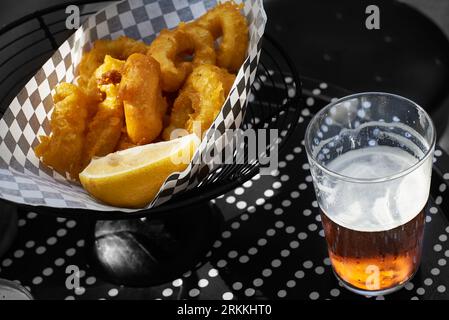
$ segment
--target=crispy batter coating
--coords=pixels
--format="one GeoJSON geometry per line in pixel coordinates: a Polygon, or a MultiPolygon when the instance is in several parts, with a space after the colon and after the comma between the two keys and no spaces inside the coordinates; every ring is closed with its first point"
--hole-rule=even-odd
{"type": "Polygon", "coordinates": [[[115,40],[97,40],[89,52],[84,53],[78,68],[78,86],[66,83],[59,84],[53,97],[55,106],[50,123],[52,135],[40,137],[40,143],[35,149],[35,153],[44,163],[63,175],[68,173],[71,179],[78,179],[79,172],[96,156],[104,156],[112,152],[171,138],[173,130],[180,128],[201,136],[208,130],[220,111],[235,79],[234,73],[238,71],[246,56],[249,38],[247,21],[240,11],[242,6],[229,1],[218,5],[194,22],[182,23],[174,30],[163,30],[150,46],[142,42],[123,36],[115,40]],[[167,107],[167,101],[172,105],[171,112],[167,107]]]}
{"type": "Polygon", "coordinates": [[[83,147],[85,140],[85,131],[87,126],[88,116],[88,100],[85,94],[77,86],[67,83],[61,83],[56,86],[56,92],[53,97],[55,105],[51,118],[50,124],[52,132],[50,136],[40,136],[41,143],[35,149],[35,154],[39,158],[47,165],[54,168],[58,172],[64,176],[67,171],[72,179],[78,179],[78,175],[81,170],[81,160],[83,147]]]}
{"type": "Polygon", "coordinates": [[[181,23],[175,30],[163,30],[150,46],[148,53],[160,63],[162,76],[162,89],[167,92],[174,92],[180,88],[191,71],[193,67],[203,64],[215,64],[216,60],[215,47],[215,40],[209,31],[193,23],[181,23]],[[186,59],[187,55],[192,55],[191,62],[186,59]]]}
{"type": "Polygon", "coordinates": [[[213,35],[214,39],[222,38],[217,53],[217,65],[228,70],[229,72],[234,73],[238,71],[246,56],[248,45],[248,25],[245,17],[240,12],[240,6],[231,1],[228,1],[218,5],[209,11],[195,22],[199,26],[208,30],[213,35]]]}
{"type": "Polygon", "coordinates": [[[202,64],[216,64],[215,41],[212,35],[208,30],[201,27],[194,23],[190,23],[186,24],[181,22],[178,27],[181,30],[185,31],[191,39],[193,44],[193,49],[189,53],[193,55],[192,63],[195,67],[202,64]]]}
{"type": "Polygon", "coordinates": [[[181,55],[194,49],[193,41],[184,30],[177,29],[171,30],[164,29],[161,32],[151,44],[148,51],[148,55],[149,55],[159,62],[162,76],[162,89],[167,92],[174,92],[180,88],[188,75],[192,70],[192,63],[188,61],[183,61],[181,55]]]}
{"type": "Polygon", "coordinates": [[[123,130],[118,143],[115,149],[117,151],[123,150],[137,146],[137,145],[132,142],[129,137],[126,131],[126,126],[123,130]]]}
{"type": "Polygon", "coordinates": [[[128,136],[133,143],[138,145],[152,142],[161,132],[163,127],[163,117],[166,111],[167,106],[166,102],[161,93],[161,73],[159,63],[154,59],[149,56],[138,54],[133,54],[127,60],[125,64],[119,89],[119,96],[122,100],[124,104],[125,117],[128,136]]]}
{"type": "Polygon", "coordinates": [[[125,36],[122,36],[114,40],[103,40],[103,39],[95,41],[93,48],[89,52],[84,53],[81,61],[78,67],[78,85],[82,88],[87,91],[88,96],[97,101],[102,101],[102,95],[97,86],[97,80],[94,73],[100,65],[102,65],[106,55],[109,55],[115,59],[126,60],[132,53],[140,53],[145,54],[149,47],[143,42],[132,39],[125,36]]]}
{"type": "Polygon", "coordinates": [[[225,100],[235,79],[235,75],[228,73],[225,69],[212,65],[205,64],[196,67],[187,79],[177,98],[174,103],[170,118],[170,125],[164,130],[163,135],[164,140],[170,140],[170,136],[173,130],[178,129],[185,129],[190,133],[199,133],[194,131],[196,121],[201,131],[202,136],[211,125],[220,111],[225,100]]]}
{"type": "Polygon", "coordinates": [[[93,157],[98,156],[104,156],[114,151],[121,134],[122,129],[124,122],[124,117],[123,104],[118,95],[119,84],[121,79],[121,74],[125,63],[124,61],[115,59],[108,55],[104,58],[104,62],[95,72],[95,77],[97,81],[99,89],[105,96],[104,100],[98,104],[98,110],[90,123],[89,122],[82,162],[83,167],[87,166],[93,157]]]}

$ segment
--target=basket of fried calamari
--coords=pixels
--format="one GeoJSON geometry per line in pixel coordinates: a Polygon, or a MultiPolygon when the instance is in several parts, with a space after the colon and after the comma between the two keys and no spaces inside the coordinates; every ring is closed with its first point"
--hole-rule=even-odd
{"type": "Polygon", "coordinates": [[[202,156],[212,148],[220,154],[220,149],[215,148],[227,129],[239,128],[243,118],[252,82],[255,76],[266,18],[261,0],[238,2],[228,1],[217,3],[210,2],[164,1],[147,3],[131,0],[112,5],[92,16],[57,51],[13,101],[0,121],[1,156],[0,167],[0,198],[27,206],[128,212],[156,206],[171,199],[173,195],[195,187],[206,174],[220,165],[202,156]]]}

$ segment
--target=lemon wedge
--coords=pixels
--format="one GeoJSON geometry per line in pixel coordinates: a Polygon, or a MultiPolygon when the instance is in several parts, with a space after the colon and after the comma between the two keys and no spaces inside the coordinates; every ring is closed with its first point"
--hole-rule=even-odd
{"type": "Polygon", "coordinates": [[[116,152],[100,158],[93,159],[87,167],[80,173],[79,177],[82,185],[93,197],[110,205],[121,207],[136,208],[143,207],[151,202],[168,176],[174,172],[182,171],[188,166],[194,153],[200,142],[199,138],[194,133],[180,138],[164,142],[153,143],[116,152]]]}

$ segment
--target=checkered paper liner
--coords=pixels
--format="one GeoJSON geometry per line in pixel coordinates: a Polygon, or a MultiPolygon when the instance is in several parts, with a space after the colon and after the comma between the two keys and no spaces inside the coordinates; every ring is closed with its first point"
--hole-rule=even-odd
{"type": "MultiPolygon", "coordinates": [[[[112,207],[96,201],[78,184],[70,181],[42,163],[36,158],[33,149],[38,143],[38,136],[50,134],[49,121],[53,107],[52,90],[59,82],[73,82],[76,76],[75,71],[84,51],[89,50],[96,39],[114,39],[122,35],[141,40],[149,44],[162,29],[175,27],[182,21],[188,21],[198,18],[215,5],[217,1],[173,0],[130,0],[111,5],[89,17],[83,25],[68,39],[60,47],[25,86],[13,100],[0,121],[0,198],[20,204],[43,207],[132,212],[137,210],[112,207]]],[[[248,21],[250,41],[246,60],[238,72],[234,83],[221,111],[205,136],[187,169],[183,172],[171,174],[164,183],[155,199],[147,208],[159,205],[167,201],[175,194],[194,187],[212,171],[219,166],[212,161],[204,163],[202,154],[215,147],[220,148],[225,147],[220,142],[223,138],[226,130],[240,127],[258,64],[262,38],[267,18],[263,6],[262,0],[245,0],[243,12],[248,21]]]]}

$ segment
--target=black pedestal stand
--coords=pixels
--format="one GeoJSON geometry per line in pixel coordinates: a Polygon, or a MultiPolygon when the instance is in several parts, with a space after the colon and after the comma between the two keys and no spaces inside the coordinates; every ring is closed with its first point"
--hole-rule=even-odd
{"type": "Polygon", "coordinates": [[[167,212],[165,217],[160,215],[155,219],[148,217],[139,219],[106,221],[102,220],[92,221],[90,228],[90,238],[87,244],[90,266],[102,277],[114,283],[140,287],[161,284],[179,277],[184,273],[201,264],[219,231],[223,218],[217,208],[210,201],[181,209],[173,214],[167,212]]]}

